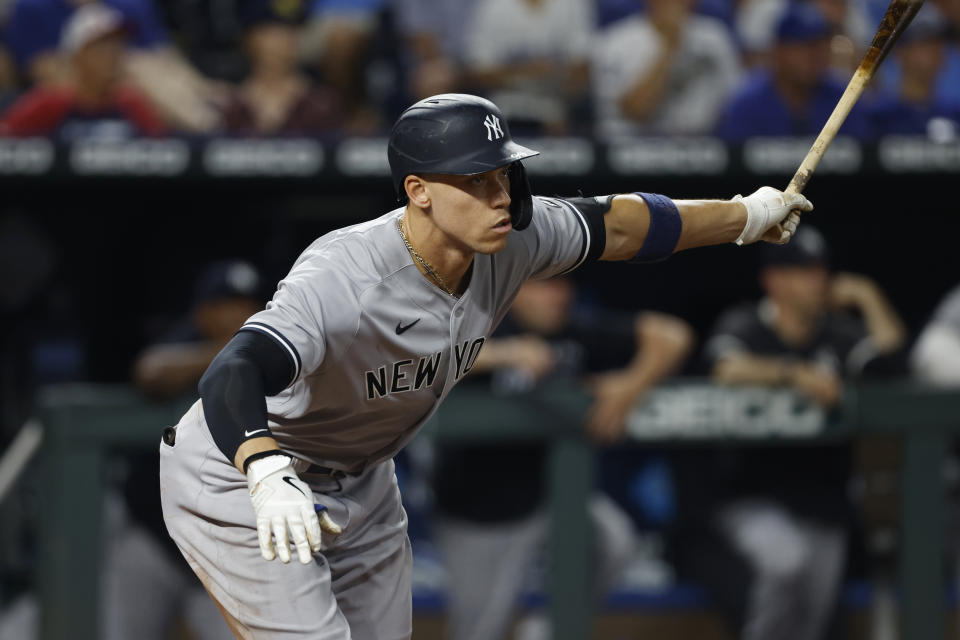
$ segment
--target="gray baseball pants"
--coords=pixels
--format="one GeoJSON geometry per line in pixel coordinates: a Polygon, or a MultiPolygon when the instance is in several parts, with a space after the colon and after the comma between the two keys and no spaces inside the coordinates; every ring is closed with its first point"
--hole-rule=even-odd
{"type": "Polygon", "coordinates": [[[237,636],[242,639],[365,640],[407,640],[412,634],[411,588],[412,550],[406,533],[407,523],[391,460],[367,469],[361,476],[336,478],[302,472],[300,477],[313,489],[315,501],[328,507],[331,517],[345,528],[338,537],[323,533],[324,550],[305,566],[294,557],[289,564],[261,558],[255,521],[245,476],[226,460],[212,440],[198,401],[178,423],[175,445],[160,444],[161,499],[167,530],[237,636]]]}

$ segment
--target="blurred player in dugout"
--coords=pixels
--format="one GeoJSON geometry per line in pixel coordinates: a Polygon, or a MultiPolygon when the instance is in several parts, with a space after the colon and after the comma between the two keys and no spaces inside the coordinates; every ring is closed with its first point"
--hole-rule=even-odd
{"type": "MultiPolygon", "coordinates": [[[[163,524],[159,498],[159,462],[156,453],[130,455],[130,473],[124,488],[129,521],[118,532],[107,553],[104,584],[104,639],[109,640],[165,640],[177,624],[187,628],[195,640],[226,640],[233,637],[214,604],[183,560],[179,551],[170,539],[163,524]]],[[[169,398],[195,392],[199,380],[211,361],[245,321],[263,305],[263,291],[260,274],[246,261],[228,260],[208,264],[196,283],[191,308],[160,341],[144,350],[135,363],[134,378],[139,389],[155,398],[169,398]]]]}
{"type": "MultiPolygon", "coordinates": [[[[680,452],[674,456],[680,537],[677,547],[681,571],[704,584],[726,615],[734,632],[744,640],[814,640],[828,636],[846,565],[848,534],[853,515],[849,497],[852,445],[843,443],[782,446],[761,445],[680,452]]],[[[764,298],[734,308],[722,315],[704,348],[713,379],[721,384],[765,386],[789,389],[830,411],[842,398],[844,381],[872,375],[891,375],[903,372],[906,334],[903,324],[877,284],[863,275],[830,272],[827,246],[821,234],[805,223],[788,245],[762,247],[760,277],[764,298]]]]}
{"type": "MultiPolygon", "coordinates": [[[[487,384],[495,394],[513,395],[529,393],[550,380],[583,380],[593,397],[586,427],[595,441],[608,444],[621,438],[627,413],[651,387],[679,368],[693,345],[693,333],[681,319],[650,311],[635,316],[594,311],[586,313],[574,307],[575,289],[570,279],[557,278],[524,283],[503,323],[481,352],[474,367],[473,384],[487,384]]],[[[446,633],[451,640],[500,640],[507,637],[529,571],[545,542],[549,524],[544,506],[547,445],[539,443],[454,443],[438,444],[434,482],[437,512],[436,535],[450,578],[450,608],[446,633]]],[[[634,551],[635,541],[630,518],[606,496],[597,493],[588,505],[596,534],[596,543],[592,595],[598,599],[614,586],[634,551]]],[[[533,618],[523,637],[550,637],[533,618]]]]}

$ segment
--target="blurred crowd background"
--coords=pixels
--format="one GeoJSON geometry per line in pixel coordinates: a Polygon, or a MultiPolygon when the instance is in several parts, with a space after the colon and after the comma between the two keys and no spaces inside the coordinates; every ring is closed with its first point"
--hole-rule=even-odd
{"type": "MultiPolygon", "coordinates": [[[[221,2],[118,0],[102,4],[77,0],[4,0],[0,7],[0,130],[9,135],[54,135],[68,139],[86,136],[112,138],[170,133],[189,135],[313,135],[329,137],[385,131],[404,106],[427,95],[456,91],[484,94],[501,106],[517,134],[715,134],[734,142],[758,135],[802,135],[817,132],[867,46],[888,4],[885,0],[361,0],[225,0],[221,2]]],[[[931,0],[898,46],[869,95],[855,108],[842,133],[867,141],[888,134],[928,134],[940,140],[954,136],[960,110],[960,4],[955,0],[931,0]]]]}
{"type": "MultiPolygon", "coordinates": [[[[397,205],[385,176],[356,176],[332,153],[325,159],[339,174],[275,176],[267,158],[253,177],[84,175],[75,155],[40,176],[11,170],[17,141],[47,139],[68,150],[84,143],[174,139],[198,146],[224,140],[315,140],[325,149],[362,149],[366,140],[385,158],[384,137],[401,109],[422,97],[454,90],[485,95],[502,107],[514,136],[537,141],[544,155],[529,162],[534,193],[572,196],[643,190],[683,197],[727,197],[790,178],[757,162],[728,171],[683,170],[667,161],[631,176],[592,159],[580,175],[551,170],[551,141],[587,141],[562,148],[568,167],[599,144],[638,145],[655,159],[657,145],[685,140],[726,154],[759,138],[809,140],[825,122],[881,20],[886,0],[113,0],[0,0],[0,446],[6,448],[36,409],[40,389],[63,382],[134,387],[147,404],[192,395],[204,367],[247,316],[263,306],[300,251],[314,238],[336,227],[375,217],[397,205]]],[[[582,589],[600,611],[631,611],[631,594],[662,594],[643,622],[627,615],[604,638],[874,638],[894,638],[899,440],[881,436],[826,443],[675,448],[633,444],[624,434],[626,415],[668,377],[787,391],[828,417],[842,411],[844,390],[866,378],[960,387],[960,310],[955,183],[960,105],[960,0],[928,0],[840,131],[864,150],[863,172],[823,171],[806,190],[816,206],[793,243],[782,249],[717,247],[646,266],[592,265],[566,279],[527,286],[465,385],[515,399],[553,384],[580,383],[592,402],[585,433],[600,461],[590,512],[597,539],[594,582],[582,589]],[[905,160],[878,168],[873,151],[894,135],[947,151],[919,170],[905,160]]],[[[549,639],[543,608],[547,446],[416,441],[398,462],[414,540],[418,614],[442,612],[450,640],[549,639]]],[[[116,453],[109,467],[101,620],[103,638],[226,638],[218,615],[164,534],[157,496],[156,455],[152,450],[116,453]]],[[[40,616],[34,596],[38,513],[44,507],[33,483],[22,481],[0,500],[0,640],[33,638],[40,616]]],[[[957,534],[945,528],[944,573],[953,584],[957,534]]],[[[944,492],[957,493],[960,464],[945,469],[944,492]]]]}

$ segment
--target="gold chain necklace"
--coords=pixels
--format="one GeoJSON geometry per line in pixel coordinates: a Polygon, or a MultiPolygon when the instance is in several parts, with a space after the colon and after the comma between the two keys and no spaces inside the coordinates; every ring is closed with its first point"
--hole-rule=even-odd
{"type": "Polygon", "coordinates": [[[413,247],[407,238],[402,225],[403,215],[397,219],[397,228],[402,240],[411,256],[419,263],[430,277],[449,295],[456,297],[455,293],[446,283],[434,267],[423,258],[420,255],[413,247]]]}

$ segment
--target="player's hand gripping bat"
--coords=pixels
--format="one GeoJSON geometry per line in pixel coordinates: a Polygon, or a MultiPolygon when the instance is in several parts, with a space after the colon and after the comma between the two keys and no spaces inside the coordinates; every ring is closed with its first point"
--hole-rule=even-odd
{"type": "Polygon", "coordinates": [[[876,70],[922,6],[924,0],[891,0],[870,47],[854,73],[848,85],[827,122],[804,159],[787,188],[787,192],[799,193],[803,191],[816,167],[854,105],[873,76],[876,70]]]}

